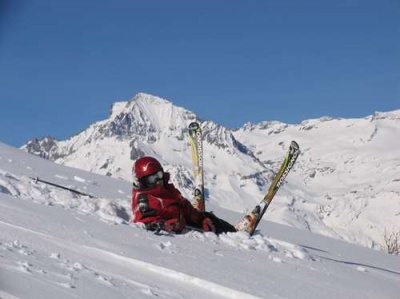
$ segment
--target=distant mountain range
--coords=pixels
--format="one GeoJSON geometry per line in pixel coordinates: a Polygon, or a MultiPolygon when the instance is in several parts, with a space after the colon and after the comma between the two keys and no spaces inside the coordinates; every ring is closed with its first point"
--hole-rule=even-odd
{"type": "Polygon", "coordinates": [[[49,137],[29,141],[22,149],[28,152],[61,164],[130,181],[133,161],[144,155],[151,155],[159,159],[171,174],[172,180],[189,199],[193,188],[190,150],[187,134],[187,125],[194,120],[201,122],[204,134],[205,184],[207,199],[228,209],[241,212],[250,210],[262,198],[281,162],[291,140],[297,140],[302,152],[294,168],[287,178],[287,182],[277,194],[265,217],[273,221],[308,230],[377,249],[384,248],[384,231],[400,231],[400,110],[389,112],[377,112],[373,115],[358,119],[338,119],[327,117],[303,121],[300,125],[266,121],[256,124],[246,124],[241,128],[233,130],[219,125],[212,121],[199,119],[194,113],[163,99],[151,95],[140,93],[127,102],[118,102],[113,104],[109,118],[95,123],[85,130],[67,140],[59,141],[49,137]]]}

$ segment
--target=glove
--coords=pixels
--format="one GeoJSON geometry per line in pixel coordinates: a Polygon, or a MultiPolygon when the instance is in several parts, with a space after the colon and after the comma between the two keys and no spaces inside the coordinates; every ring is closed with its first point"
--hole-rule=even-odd
{"type": "Polygon", "coordinates": [[[185,223],[177,218],[173,218],[173,219],[166,220],[164,223],[164,230],[168,232],[172,232],[181,233],[185,226],[185,223]]]}
{"type": "Polygon", "coordinates": [[[180,219],[176,218],[172,218],[174,219],[165,220],[161,220],[157,222],[150,222],[145,224],[146,229],[152,231],[153,231],[157,234],[163,231],[170,233],[172,232],[177,233],[183,232],[182,231],[185,226],[184,222],[178,220],[180,219]]]}
{"type": "Polygon", "coordinates": [[[181,233],[183,230],[185,226],[185,222],[183,221],[181,221],[177,218],[172,218],[174,219],[162,220],[154,225],[156,225],[157,229],[154,231],[159,232],[162,230],[169,233],[173,232],[176,233],[181,233]]]}
{"type": "Polygon", "coordinates": [[[214,224],[213,223],[209,218],[204,218],[202,222],[202,227],[204,231],[212,232],[216,233],[216,229],[214,224]]]}

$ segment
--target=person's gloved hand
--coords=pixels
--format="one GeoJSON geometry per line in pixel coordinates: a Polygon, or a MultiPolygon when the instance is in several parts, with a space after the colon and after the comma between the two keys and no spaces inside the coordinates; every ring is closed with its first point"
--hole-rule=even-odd
{"type": "Polygon", "coordinates": [[[216,229],[215,226],[212,221],[208,218],[204,218],[202,222],[202,227],[204,231],[207,231],[216,233],[216,229]]]}
{"type": "Polygon", "coordinates": [[[170,233],[172,232],[177,233],[181,233],[185,226],[185,222],[180,221],[177,217],[172,219],[165,220],[161,220],[157,222],[150,222],[145,224],[146,229],[152,231],[156,233],[163,231],[170,233]]]}
{"type": "Polygon", "coordinates": [[[181,233],[185,226],[185,223],[177,218],[173,218],[173,219],[166,220],[164,223],[164,230],[168,232],[172,232],[181,233]]]}

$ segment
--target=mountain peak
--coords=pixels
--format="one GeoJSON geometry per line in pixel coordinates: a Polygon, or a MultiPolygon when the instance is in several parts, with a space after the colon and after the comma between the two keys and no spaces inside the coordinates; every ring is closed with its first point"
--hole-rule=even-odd
{"type": "Polygon", "coordinates": [[[138,92],[129,102],[130,105],[133,102],[141,102],[149,104],[162,104],[173,105],[172,102],[157,96],[141,92],[138,92]]]}
{"type": "Polygon", "coordinates": [[[116,119],[127,118],[127,117],[133,119],[142,126],[152,127],[151,131],[160,131],[167,128],[174,129],[179,129],[186,128],[188,121],[193,121],[197,119],[197,116],[192,112],[182,107],[176,106],[170,101],[159,97],[144,93],[139,93],[127,102],[117,102],[112,105],[109,121],[115,121],[116,119]]]}
{"type": "Polygon", "coordinates": [[[138,107],[143,111],[146,107],[153,106],[173,106],[173,103],[165,99],[152,95],[145,93],[140,92],[128,101],[114,102],[111,107],[110,119],[114,119],[118,115],[121,113],[128,113],[134,111],[138,107]]]}

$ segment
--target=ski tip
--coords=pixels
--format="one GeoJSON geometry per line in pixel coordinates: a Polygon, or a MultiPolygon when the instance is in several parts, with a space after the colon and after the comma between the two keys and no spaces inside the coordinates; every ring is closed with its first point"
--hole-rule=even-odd
{"type": "Polygon", "coordinates": [[[294,149],[299,150],[299,146],[297,142],[293,140],[292,142],[291,140],[291,147],[296,148],[294,149]]]}
{"type": "Polygon", "coordinates": [[[195,121],[193,123],[192,121],[189,125],[189,127],[195,127],[199,126],[199,122],[195,121]]]}

